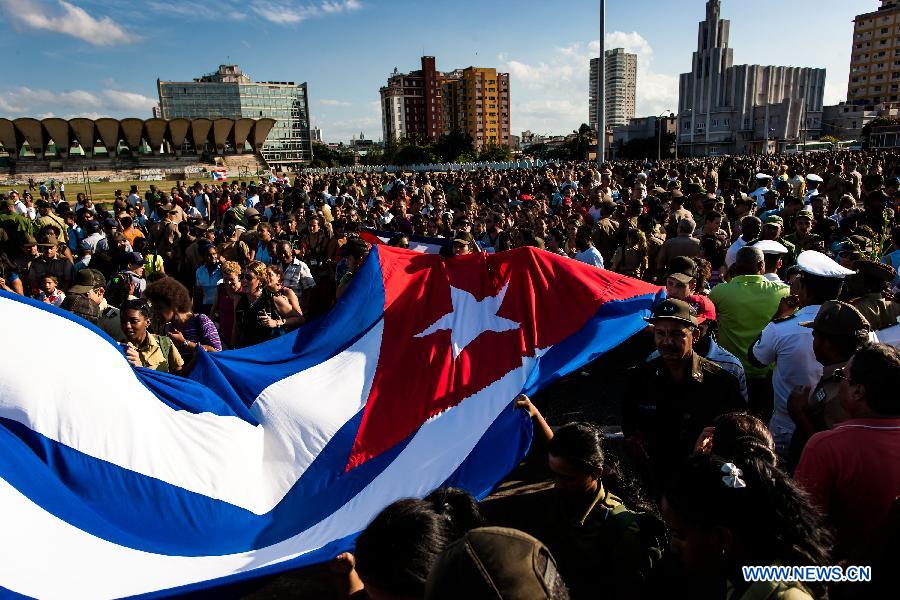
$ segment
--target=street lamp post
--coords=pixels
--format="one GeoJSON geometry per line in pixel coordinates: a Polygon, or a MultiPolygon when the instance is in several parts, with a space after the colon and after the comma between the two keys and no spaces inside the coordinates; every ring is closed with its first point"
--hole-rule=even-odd
{"type": "MultiPolygon", "coordinates": [[[[662,117],[668,114],[671,114],[671,110],[667,110],[665,111],[657,117],[658,141],[658,155],[657,162],[661,162],[661,150],[662,128],[662,117]]],[[[676,149],[677,147],[677,139],[676,141],[676,149]]]]}
{"type": "Polygon", "coordinates": [[[598,88],[597,92],[598,114],[597,133],[598,137],[597,150],[597,159],[598,171],[605,159],[606,144],[605,125],[606,110],[605,97],[605,0],[600,0],[600,30],[599,45],[598,88]]]}

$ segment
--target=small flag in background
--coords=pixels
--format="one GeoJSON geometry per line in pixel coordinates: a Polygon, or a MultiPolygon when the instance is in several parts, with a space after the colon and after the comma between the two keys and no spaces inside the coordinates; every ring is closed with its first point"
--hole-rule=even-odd
{"type": "Polygon", "coordinates": [[[216,182],[224,181],[228,178],[227,169],[220,168],[212,171],[212,180],[216,182]]]}

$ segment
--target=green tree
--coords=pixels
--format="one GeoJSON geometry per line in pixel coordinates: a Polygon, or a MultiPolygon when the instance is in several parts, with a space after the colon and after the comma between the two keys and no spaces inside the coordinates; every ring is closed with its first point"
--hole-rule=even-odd
{"type": "Polygon", "coordinates": [[[441,135],[435,143],[433,147],[433,153],[436,160],[447,162],[456,162],[462,154],[474,152],[474,145],[471,136],[466,132],[462,132],[454,130],[449,133],[441,135]]]}
{"type": "Polygon", "coordinates": [[[486,162],[499,162],[508,161],[511,157],[511,153],[508,146],[502,146],[494,144],[490,144],[482,148],[481,152],[478,155],[478,160],[486,162]]]}

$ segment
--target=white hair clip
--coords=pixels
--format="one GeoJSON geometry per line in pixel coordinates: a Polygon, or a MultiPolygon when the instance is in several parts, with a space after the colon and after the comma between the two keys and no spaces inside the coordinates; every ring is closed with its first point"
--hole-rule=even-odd
{"type": "Polygon", "coordinates": [[[741,470],[733,463],[725,463],[720,471],[726,474],[721,478],[727,487],[737,489],[745,488],[746,484],[741,477],[743,474],[741,470]]]}

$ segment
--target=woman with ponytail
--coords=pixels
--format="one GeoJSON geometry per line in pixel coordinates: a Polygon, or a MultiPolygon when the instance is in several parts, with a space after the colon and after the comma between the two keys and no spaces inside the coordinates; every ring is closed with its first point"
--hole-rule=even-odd
{"type": "Polygon", "coordinates": [[[553,555],[573,598],[597,597],[602,583],[602,594],[612,598],[637,597],[666,545],[664,524],[653,514],[654,509],[634,483],[635,477],[623,477],[618,463],[607,451],[601,430],[591,424],[582,422],[570,423],[553,432],[527,396],[521,395],[515,401],[516,407],[527,411],[534,423],[536,437],[547,444],[549,470],[553,473],[553,482],[536,491],[493,499],[483,505],[489,524],[522,530],[543,542],[553,555]]]}
{"type": "Polygon", "coordinates": [[[765,452],[761,452],[754,441],[750,452],[725,459],[713,454],[701,454],[693,457],[675,473],[663,496],[662,510],[671,532],[671,549],[688,575],[684,597],[729,599],[783,599],[800,600],[822,596],[824,587],[813,584],[804,585],[794,582],[746,582],[742,566],[823,566],[829,564],[830,537],[823,525],[820,514],[790,478],[776,468],[765,452]]]}

